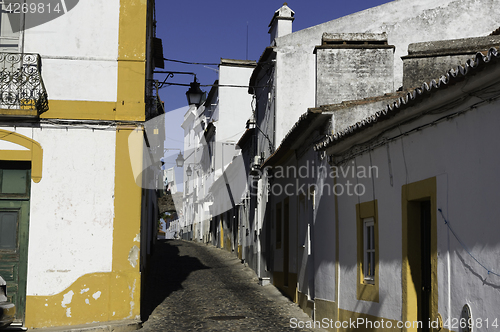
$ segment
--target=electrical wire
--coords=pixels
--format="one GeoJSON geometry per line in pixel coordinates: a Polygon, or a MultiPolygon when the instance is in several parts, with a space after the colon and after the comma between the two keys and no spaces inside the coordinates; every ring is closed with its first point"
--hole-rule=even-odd
{"type": "Polygon", "coordinates": [[[451,227],[444,215],[441,208],[437,208],[440,213],[443,219],[445,224],[450,230],[454,236],[461,245],[466,251],[469,255],[471,257],[482,267],[488,272],[488,275],[492,274],[500,277],[500,274],[494,272],[489,269],[477,259],[474,257],[468,248],[460,239],[451,227]]]}
{"type": "MultiPolygon", "coordinates": [[[[243,88],[251,88],[249,87],[256,88],[264,88],[269,86],[257,86],[241,85],[221,84],[203,84],[199,86],[202,87],[224,87],[243,88]]],[[[181,86],[190,87],[190,84],[184,83],[164,83],[165,86],[181,86]]]]}
{"type": "Polygon", "coordinates": [[[217,66],[220,64],[216,63],[204,63],[190,62],[178,60],[163,58],[164,61],[167,61],[179,63],[193,65],[206,65],[217,66]]]}
{"type": "MultiPolygon", "coordinates": [[[[193,65],[203,65],[214,66],[218,66],[221,64],[219,63],[210,63],[196,62],[192,62],[179,60],[163,58],[164,61],[166,61],[184,64],[193,65]]],[[[269,64],[272,64],[276,61],[272,60],[270,61],[264,61],[256,63],[259,65],[269,64]]]]}

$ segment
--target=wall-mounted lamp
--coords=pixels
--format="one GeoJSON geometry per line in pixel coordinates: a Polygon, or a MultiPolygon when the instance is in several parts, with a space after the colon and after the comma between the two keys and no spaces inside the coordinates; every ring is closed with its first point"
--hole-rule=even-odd
{"type": "Polygon", "coordinates": [[[200,84],[197,82],[196,75],[194,81],[195,82],[190,83],[190,87],[186,94],[189,106],[190,105],[194,105],[198,106],[201,104],[204,93],[200,88],[200,84]]]}
{"type": "MultiPolygon", "coordinates": [[[[198,173],[202,168],[203,167],[199,164],[195,163],[189,163],[186,169],[186,175],[189,177],[194,173],[192,172],[198,169],[198,173]]],[[[198,174],[199,176],[199,173],[198,174]]]]}
{"type": "Polygon", "coordinates": [[[189,178],[191,176],[193,172],[191,167],[189,165],[186,170],[186,174],[189,178]]]}
{"type": "Polygon", "coordinates": [[[184,163],[184,158],[182,152],[182,150],[178,148],[164,148],[164,152],[166,152],[172,150],[178,150],[180,151],[176,159],[176,166],[179,167],[183,167],[184,163]]]}
{"type": "Polygon", "coordinates": [[[176,166],[179,167],[183,167],[184,163],[184,159],[182,154],[180,151],[179,154],[177,158],[176,159],[176,166]]]}
{"type": "Polygon", "coordinates": [[[189,72],[164,71],[154,71],[155,74],[167,74],[163,82],[159,83],[158,88],[159,89],[163,88],[166,84],[167,86],[172,85],[187,86],[187,84],[171,83],[167,83],[168,78],[172,78],[178,74],[186,75],[190,75],[194,76],[194,81],[189,84],[189,89],[186,93],[187,99],[189,105],[195,105],[198,107],[203,101],[203,97],[206,93],[200,89],[200,85],[197,80],[195,73],[189,72]]]}

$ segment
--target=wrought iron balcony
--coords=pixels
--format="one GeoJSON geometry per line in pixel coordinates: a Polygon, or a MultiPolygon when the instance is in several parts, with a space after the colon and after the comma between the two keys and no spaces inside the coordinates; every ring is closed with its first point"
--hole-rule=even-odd
{"type": "Polygon", "coordinates": [[[39,54],[17,53],[0,53],[0,116],[17,117],[36,117],[48,110],[48,97],[41,75],[41,58],[39,54]]]}

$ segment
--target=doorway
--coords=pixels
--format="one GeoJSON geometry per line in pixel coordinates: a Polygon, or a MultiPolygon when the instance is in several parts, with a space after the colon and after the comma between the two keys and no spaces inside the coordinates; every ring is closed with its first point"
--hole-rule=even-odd
{"type": "Polygon", "coordinates": [[[16,321],[22,322],[24,319],[26,296],[27,267],[28,247],[29,221],[30,186],[31,180],[30,162],[6,161],[0,161],[0,275],[4,278],[7,283],[8,300],[16,305],[16,321]]]}
{"type": "Polygon", "coordinates": [[[430,331],[430,322],[437,318],[437,244],[436,205],[436,184],[435,177],[404,186],[402,191],[403,217],[403,259],[402,263],[403,293],[403,321],[418,322],[418,325],[404,329],[408,331],[430,331]]]}

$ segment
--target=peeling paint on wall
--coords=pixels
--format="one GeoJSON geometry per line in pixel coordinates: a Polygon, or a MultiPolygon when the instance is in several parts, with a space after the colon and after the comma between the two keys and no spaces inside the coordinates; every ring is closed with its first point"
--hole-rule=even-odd
{"type": "Polygon", "coordinates": [[[137,266],[137,262],[139,257],[139,249],[135,244],[131,249],[128,256],[128,259],[132,267],[134,268],[137,266]]]}
{"type": "Polygon", "coordinates": [[[83,294],[89,291],[91,289],[89,288],[84,288],[86,289],[82,289],[80,292],[80,294],[83,294]]]}
{"type": "Polygon", "coordinates": [[[134,294],[136,286],[136,284],[137,280],[134,280],[133,287],[128,286],[131,291],[130,296],[131,299],[130,304],[130,313],[128,318],[132,318],[133,317],[133,313],[135,305],[134,298],[134,294]]]}
{"type": "Polygon", "coordinates": [[[91,296],[96,300],[100,297],[101,293],[102,292],[98,291],[91,296]]]}
{"type": "Polygon", "coordinates": [[[137,234],[133,241],[136,242],[140,243],[140,234],[137,234]]]}
{"type": "MultiPolygon", "coordinates": [[[[61,303],[61,306],[64,308],[66,308],[66,305],[70,304],[72,300],[72,298],[74,294],[74,292],[72,290],[67,293],[63,295],[63,299],[61,303]]],[[[68,317],[70,317],[69,315],[68,317]]]]}

